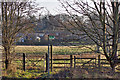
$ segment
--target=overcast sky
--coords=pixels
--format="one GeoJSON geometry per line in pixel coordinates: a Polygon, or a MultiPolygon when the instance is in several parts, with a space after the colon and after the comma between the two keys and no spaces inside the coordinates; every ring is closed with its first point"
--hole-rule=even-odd
{"type": "MultiPolygon", "coordinates": [[[[61,5],[58,0],[36,0],[37,4],[39,4],[39,6],[44,7],[48,10],[49,10],[49,11],[52,15],[55,15],[55,14],[66,13],[63,8],[61,7],[61,5]]],[[[91,7],[91,5],[94,5],[90,2],[90,0],[81,0],[86,2],[87,1],[91,7]]],[[[75,0],[65,0],[69,2],[75,1],[75,0]]],[[[100,0],[95,0],[95,1],[100,1],[100,0]]],[[[108,2],[110,2],[110,0],[107,0],[108,2]]],[[[77,1],[77,0],[76,0],[77,1]]],[[[104,1],[104,0],[103,0],[104,1]]],[[[120,1],[120,0],[119,0],[120,1]]],[[[44,11],[43,12],[44,12],[44,11]]]]}
{"type": "MultiPolygon", "coordinates": [[[[39,5],[39,6],[47,8],[48,11],[49,9],[49,12],[53,15],[62,13],[66,13],[66,10],[65,12],[58,0],[36,0],[36,1],[39,5]]],[[[73,0],[65,0],[69,2],[75,1],[73,0]]],[[[88,1],[89,3],[89,0],[82,0],[84,1],[88,1]]],[[[76,1],[77,1],[78,0],[76,0],[76,1]]]]}
{"type": "Polygon", "coordinates": [[[38,5],[46,8],[50,11],[50,13],[54,15],[55,14],[60,13],[59,10],[59,9],[62,10],[61,6],[60,8],[60,3],[56,0],[36,0],[37,4],[40,4],[38,5]]]}

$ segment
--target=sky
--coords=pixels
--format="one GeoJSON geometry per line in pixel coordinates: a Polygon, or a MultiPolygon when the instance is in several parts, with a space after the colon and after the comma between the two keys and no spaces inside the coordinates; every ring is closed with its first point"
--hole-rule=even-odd
{"type": "MultiPolygon", "coordinates": [[[[63,9],[59,1],[57,0],[36,0],[37,4],[39,4],[39,6],[44,7],[48,10],[49,10],[50,14],[54,15],[63,13],[67,13],[66,12],[64,9],[64,7],[63,9]]],[[[78,1],[76,0],[65,0],[70,2],[74,1],[78,1]]],[[[89,0],[82,0],[84,1],[88,1],[89,3],[89,0]]],[[[45,13],[45,11],[42,11],[46,14],[48,12],[45,13]]]]}
{"type": "MultiPolygon", "coordinates": [[[[57,0],[36,0],[37,4],[39,4],[40,7],[44,7],[48,10],[43,9],[45,10],[43,11],[45,15],[46,14],[48,13],[47,10],[51,13],[50,14],[54,15],[64,13],[66,13],[66,11],[64,11],[64,7],[63,9],[59,1],[57,0]]],[[[87,2],[86,1],[91,5],[94,5],[89,1],[91,0],[81,0],[83,1],[87,2]]],[[[76,1],[80,1],[78,0],[65,0],[69,2],[76,1]]],[[[97,1],[102,1],[100,0],[94,0],[97,1]]],[[[110,0],[106,0],[109,2],[110,2],[110,0]]],[[[105,0],[103,0],[103,1],[104,1],[105,0]]],[[[114,1],[115,0],[113,0],[113,1],[114,1]]],[[[120,1],[120,0],[119,0],[119,1],[120,1]]]]}
{"type": "MultiPolygon", "coordinates": [[[[37,4],[39,4],[39,6],[44,7],[47,9],[46,11],[49,10],[50,13],[52,14],[55,15],[55,14],[61,13],[62,10],[62,8],[60,7],[61,5],[60,4],[59,1],[56,0],[36,0],[37,4]],[[59,10],[59,9],[61,9],[59,10]],[[60,11],[61,10],[61,11],[60,11]]],[[[64,12],[64,11],[63,12],[64,12]]]]}

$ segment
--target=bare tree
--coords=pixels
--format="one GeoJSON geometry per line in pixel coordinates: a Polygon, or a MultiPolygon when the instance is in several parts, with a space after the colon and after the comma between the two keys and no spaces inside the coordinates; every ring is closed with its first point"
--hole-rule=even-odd
{"type": "Polygon", "coordinates": [[[2,18],[2,45],[4,49],[4,54],[2,55],[5,55],[5,59],[6,69],[9,69],[12,61],[13,60],[15,56],[14,52],[15,44],[22,36],[30,32],[32,31],[36,24],[35,22],[37,22],[34,18],[33,16],[35,15],[37,11],[41,9],[42,8],[38,8],[33,2],[29,1],[26,2],[1,2],[1,6],[2,18]],[[23,35],[19,35],[22,33],[23,35]]]}
{"type": "Polygon", "coordinates": [[[73,16],[71,22],[70,20],[65,23],[61,23],[63,22],[60,23],[70,31],[75,34],[79,36],[86,36],[90,39],[98,46],[102,48],[102,51],[99,52],[104,55],[109,62],[112,69],[115,70],[115,67],[118,63],[118,44],[118,40],[120,36],[118,35],[120,32],[119,25],[120,21],[119,8],[120,5],[118,1],[114,2],[105,0],[106,1],[97,1],[93,0],[89,1],[89,2],[87,1],[86,2],[82,0],[74,0],[73,2],[63,1],[59,0],[59,1],[64,9],[65,9],[67,13],[71,16],[74,14],[78,15],[82,17],[84,17],[81,21],[77,16],[73,16]],[[76,28],[76,30],[71,30],[68,25],[70,25],[74,28],[76,28]]]}

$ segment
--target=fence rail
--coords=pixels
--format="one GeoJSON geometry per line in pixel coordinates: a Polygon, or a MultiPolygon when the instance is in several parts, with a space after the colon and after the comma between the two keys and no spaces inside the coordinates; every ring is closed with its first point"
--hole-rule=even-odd
{"type": "MultiPolygon", "coordinates": [[[[65,66],[65,64],[69,65],[71,69],[72,67],[73,62],[72,64],[73,60],[72,62],[73,59],[71,54],[69,57],[71,58],[67,59],[52,59],[51,57],[50,62],[51,60],[50,64],[51,66],[50,67],[51,69],[54,68],[67,68],[69,67],[61,66],[60,65],[64,64],[65,66]],[[66,63],[66,61],[70,61],[68,62],[66,63]],[[64,62],[59,62],[62,61],[64,62]],[[55,66],[56,65],[58,66],[55,66]]],[[[48,54],[46,54],[46,72],[48,68],[47,69],[48,65],[47,67],[48,64],[48,60],[47,62],[48,58],[47,60],[48,54]]],[[[51,70],[51,71],[52,71],[53,70],[51,70]]]]}
{"type": "Polygon", "coordinates": [[[72,60],[70,59],[53,59],[54,61],[58,61],[67,60],[72,60]]]}

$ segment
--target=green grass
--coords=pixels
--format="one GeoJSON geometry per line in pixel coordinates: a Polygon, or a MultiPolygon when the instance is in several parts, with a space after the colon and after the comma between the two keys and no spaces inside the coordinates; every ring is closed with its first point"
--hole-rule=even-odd
{"type": "Polygon", "coordinates": [[[2,76],[5,76],[11,78],[11,77],[24,78],[34,78],[47,76],[47,74],[48,73],[44,72],[44,62],[43,61],[37,62],[37,60],[35,61],[31,61],[27,60],[26,63],[25,67],[26,65],[26,71],[23,71],[23,65],[21,60],[16,60],[12,63],[14,63],[14,67],[17,67],[15,68],[17,69],[12,71],[14,72],[8,71],[7,70],[8,74],[4,73],[6,72],[4,67],[2,70],[2,76]]]}

